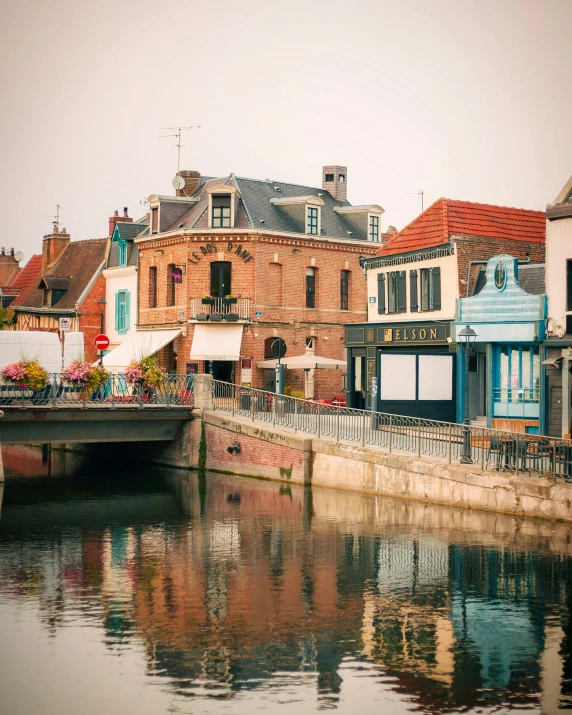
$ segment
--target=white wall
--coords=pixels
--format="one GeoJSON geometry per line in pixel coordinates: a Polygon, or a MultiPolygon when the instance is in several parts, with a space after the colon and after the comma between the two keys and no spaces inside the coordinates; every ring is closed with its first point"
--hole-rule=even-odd
{"type": "MultiPolygon", "coordinates": [[[[377,268],[369,270],[367,276],[368,298],[368,322],[381,322],[385,323],[411,321],[438,320],[453,320],[455,315],[456,300],[459,296],[457,260],[456,254],[438,258],[377,268]],[[423,311],[419,310],[415,312],[410,312],[410,271],[425,268],[431,268],[439,266],[441,270],[441,310],[423,311]],[[381,272],[386,273],[386,291],[387,289],[387,274],[393,271],[406,271],[406,293],[407,297],[406,306],[407,312],[379,314],[377,303],[370,303],[369,298],[373,296],[377,302],[378,280],[377,275],[381,272]]],[[[420,280],[418,274],[418,302],[420,306],[420,280]]],[[[388,302],[386,297],[386,310],[388,302]]]]}
{"type": "Polygon", "coordinates": [[[548,315],[550,319],[549,328],[554,336],[564,334],[566,325],[566,260],[572,260],[572,218],[566,218],[555,221],[547,221],[546,250],[546,283],[548,299],[548,315]]]}
{"type": "Polygon", "coordinates": [[[106,280],[106,334],[110,339],[112,347],[118,345],[129,335],[136,332],[136,324],[138,308],[137,272],[135,266],[128,266],[121,268],[112,268],[104,270],[103,274],[106,280]],[[125,290],[130,291],[130,319],[129,330],[124,334],[119,335],[115,328],[115,300],[116,293],[121,290],[125,290]]]}

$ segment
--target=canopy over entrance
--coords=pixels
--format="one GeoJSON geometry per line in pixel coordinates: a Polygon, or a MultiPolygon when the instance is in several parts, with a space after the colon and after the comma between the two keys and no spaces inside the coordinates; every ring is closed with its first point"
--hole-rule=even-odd
{"type": "Polygon", "coordinates": [[[240,352],[243,330],[243,325],[219,324],[203,325],[198,323],[195,327],[190,355],[190,360],[233,361],[238,361],[240,357],[240,352]]]}
{"type": "Polygon", "coordinates": [[[142,331],[129,335],[123,343],[103,357],[103,366],[114,373],[123,372],[131,362],[154,354],[167,345],[180,335],[181,329],[174,330],[142,331]]]}
{"type": "MultiPolygon", "coordinates": [[[[288,369],[302,369],[306,370],[317,369],[346,369],[346,362],[342,360],[337,360],[329,358],[317,356],[310,354],[305,354],[298,356],[286,357],[281,359],[281,363],[288,369]]],[[[277,359],[269,359],[257,363],[258,367],[264,369],[274,369],[278,363],[277,359]]]]}

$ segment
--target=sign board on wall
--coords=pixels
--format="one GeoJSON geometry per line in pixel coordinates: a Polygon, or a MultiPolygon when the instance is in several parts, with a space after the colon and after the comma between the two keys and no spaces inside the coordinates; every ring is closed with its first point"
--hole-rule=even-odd
{"type": "Polygon", "coordinates": [[[60,317],[59,320],[59,330],[63,332],[67,332],[71,330],[71,318],[65,317],[60,317]]]}

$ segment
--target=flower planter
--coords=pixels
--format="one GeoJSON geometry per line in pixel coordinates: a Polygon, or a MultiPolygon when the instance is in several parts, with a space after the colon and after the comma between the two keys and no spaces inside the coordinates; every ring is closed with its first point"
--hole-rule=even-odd
{"type": "Polygon", "coordinates": [[[223,304],[225,305],[229,305],[236,304],[237,302],[237,298],[223,298],[223,304]]]}
{"type": "Polygon", "coordinates": [[[222,314],[214,313],[209,316],[210,321],[215,322],[221,322],[223,318],[223,316],[222,314]]]}
{"type": "Polygon", "coordinates": [[[225,320],[230,322],[234,322],[238,321],[239,317],[239,315],[235,313],[229,313],[224,316],[225,320]]]}
{"type": "Polygon", "coordinates": [[[202,301],[201,301],[203,305],[214,305],[215,301],[215,299],[213,298],[202,298],[202,301]]]}
{"type": "Polygon", "coordinates": [[[205,313],[198,313],[197,315],[196,313],[195,319],[199,321],[207,321],[209,317],[209,315],[205,313]]]}

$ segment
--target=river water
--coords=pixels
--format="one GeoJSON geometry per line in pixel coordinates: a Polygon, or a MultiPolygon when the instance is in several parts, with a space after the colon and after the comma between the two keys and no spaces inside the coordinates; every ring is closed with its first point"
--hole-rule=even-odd
{"type": "Polygon", "coordinates": [[[570,526],[321,489],[311,489],[208,473],[201,477],[174,470],[109,468],[76,464],[70,455],[60,464],[41,465],[37,452],[28,448],[5,449],[6,478],[0,514],[0,715],[65,715],[185,713],[306,713],[330,709],[343,713],[521,713],[556,713],[572,709],[572,530],[570,526]]]}

